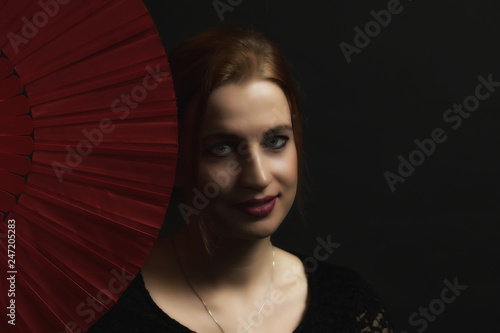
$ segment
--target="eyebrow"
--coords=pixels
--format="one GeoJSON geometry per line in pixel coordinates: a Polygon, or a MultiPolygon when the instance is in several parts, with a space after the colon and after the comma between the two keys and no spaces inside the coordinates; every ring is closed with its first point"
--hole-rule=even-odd
{"type": "MultiPolygon", "coordinates": [[[[237,135],[232,133],[222,132],[214,132],[216,133],[211,133],[207,135],[202,138],[203,141],[209,139],[220,139],[237,140],[241,138],[237,135]]],[[[271,128],[264,132],[264,136],[268,136],[282,132],[287,131],[293,131],[293,130],[292,126],[288,125],[280,125],[275,127],[271,128]]]]}

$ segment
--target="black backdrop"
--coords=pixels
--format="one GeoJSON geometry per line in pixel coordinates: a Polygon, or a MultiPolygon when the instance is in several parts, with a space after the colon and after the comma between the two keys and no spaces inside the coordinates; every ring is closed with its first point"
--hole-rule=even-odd
{"type": "Polygon", "coordinates": [[[185,0],[181,1],[145,0],[164,42],[167,52],[183,39],[207,28],[233,25],[265,31],[276,40],[288,60],[300,88],[302,108],[306,119],[304,136],[307,166],[309,171],[305,226],[297,214],[291,214],[273,238],[276,245],[314,258],[314,249],[321,244],[317,237],[339,244],[327,261],[350,267],[362,273],[382,297],[397,326],[396,332],[500,332],[497,319],[500,308],[500,115],[500,6],[497,1],[459,0],[343,1],[185,0]],[[446,281],[468,287],[452,300],[453,292],[444,293],[445,303],[440,293],[447,287],[446,281]],[[396,181],[392,191],[385,176],[388,171],[394,176],[406,172],[404,182],[396,181]],[[419,149],[415,141],[427,142],[427,155],[414,151],[419,149]],[[448,108],[468,102],[461,116],[448,108]],[[408,165],[397,171],[402,159],[409,161],[417,165],[411,170],[408,165]],[[446,140],[431,147],[428,140],[438,130],[435,140],[446,140]],[[390,21],[380,10],[392,10],[390,21]],[[478,77],[495,82],[488,86],[478,77]],[[219,6],[223,20],[213,5],[219,6]],[[427,315],[419,313],[430,307],[427,315]]]}

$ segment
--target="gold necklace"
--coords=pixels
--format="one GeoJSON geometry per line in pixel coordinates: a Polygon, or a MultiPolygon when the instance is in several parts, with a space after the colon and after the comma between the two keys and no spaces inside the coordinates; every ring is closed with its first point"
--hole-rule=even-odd
{"type": "MultiPolygon", "coordinates": [[[[192,290],[202,303],[208,313],[220,329],[222,333],[225,333],[224,329],[221,326],[215,317],[210,310],[207,305],[196,291],[194,287],[193,287],[184,271],[181,263],[174,243],[174,238],[172,234],[171,239],[172,245],[174,252],[176,258],[181,272],[185,280],[188,284],[192,290]]],[[[274,273],[275,261],[275,252],[273,246],[273,258],[272,267],[271,280],[269,285],[268,290],[263,303],[255,317],[246,329],[240,333],[245,333],[253,324],[255,322],[262,311],[271,291],[272,287],[274,273]]]]}

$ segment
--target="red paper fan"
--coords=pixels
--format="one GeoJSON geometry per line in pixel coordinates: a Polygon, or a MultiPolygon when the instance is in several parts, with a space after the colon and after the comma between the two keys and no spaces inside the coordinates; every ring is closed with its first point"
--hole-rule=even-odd
{"type": "Polygon", "coordinates": [[[11,280],[1,279],[3,317],[12,320],[7,314],[15,313],[15,325],[6,323],[7,332],[84,332],[113,305],[139,270],[158,235],[172,191],[177,151],[177,113],[172,81],[166,55],[149,13],[141,0],[112,1],[54,0],[33,1],[23,0],[0,0],[0,146],[0,217],[4,218],[0,231],[2,268],[11,280]],[[14,302],[15,310],[7,309],[14,302]]]}

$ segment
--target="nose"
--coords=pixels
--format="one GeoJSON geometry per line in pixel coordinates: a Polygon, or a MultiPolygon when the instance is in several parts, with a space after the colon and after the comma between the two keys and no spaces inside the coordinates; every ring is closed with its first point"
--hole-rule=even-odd
{"type": "Polygon", "coordinates": [[[268,186],[271,182],[271,173],[266,159],[263,153],[257,148],[254,149],[249,149],[248,151],[249,155],[245,156],[242,156],[242,160],[241,164],[242,170],[240,174],[240,182],[241,186],[248,188],[262,189],[268,186]]]}

